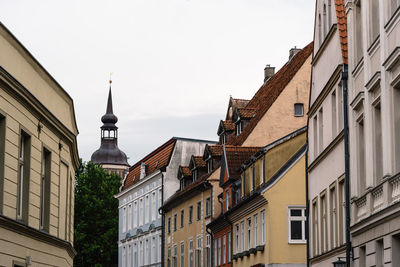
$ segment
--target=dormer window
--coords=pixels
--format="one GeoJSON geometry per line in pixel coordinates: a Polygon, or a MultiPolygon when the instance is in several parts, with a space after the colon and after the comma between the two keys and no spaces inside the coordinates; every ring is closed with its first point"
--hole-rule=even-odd
{"type": "Polygon", "coordinates": [[[210,156],[209,159],[207,161],[207,170],[209,174],[213,169],[213,162],[210,156]]]}
{"type": "Polygon", "coordinates": [[[197,179],[197,170],[192,170],[192,175],[193,181],[196,181],[197,179]]]}
{"type": "Polygon", "coordinates": [[[182,191],[184,188],[184,181],[182,178],[180,181],[180,187],[182,191]]]}
{"type": "Polygon", "coordinates": [[[220,139],[221,139],[221,143],[224,144],[226,143],[226,138],[225,134],[221,134],[220,139]]]}
{"type": "Polygon", "coordinates": [[[239,120],[236,124],[236,136],[240,135],[242,131],[242,122],[239,120]]]}
{"type": "Polygon", "coordinates": [[[146,176],[146,172],[147,166],[144,162],[141,163],[140,172],[140,179],[144,178],[146,176]]]}

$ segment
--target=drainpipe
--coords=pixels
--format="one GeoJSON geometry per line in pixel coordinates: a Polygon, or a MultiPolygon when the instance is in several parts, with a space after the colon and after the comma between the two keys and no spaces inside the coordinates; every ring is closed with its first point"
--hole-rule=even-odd
{"type": "Polygon", "coordinates": [[[306,146],[307,146],[305,154],[305,167],[306,171],[305,175],[306,183],[306,212],[305,233],[307,242],[306,247],[307,267],[309,267],[310,253],[310,241],[309,236],[310,238],[309,231],[309,187],[308,183],[309,179],[308,174],[308,136],[307,134],[306,141],[306,146]]]}
{"type": "MultiPolygon", "coordinates": [[[[163,209],[159,208],[159,213],[162,217],[161,216],[162,224],[162,229],[161,252],[161,266],[163,267],[165,266],[164,262],[165,244],[165,217],[163,209]]],[[[164,203],[164,175],[162,171],[161,173],[161,200],[162,206],[164,203]]]]}
{"type": "Polygon", "coordinates": [[[347,64],[343,64],[342,81],[343,92],[344,118],[344,138],[345,160],[345,198],[346,204],[345,208],[346,210],[346,263],[348,267],[350,267],[351,251],[350,228],[350,184],[349,161],[349,136],[348,113],[348,68],[347,64]]]}

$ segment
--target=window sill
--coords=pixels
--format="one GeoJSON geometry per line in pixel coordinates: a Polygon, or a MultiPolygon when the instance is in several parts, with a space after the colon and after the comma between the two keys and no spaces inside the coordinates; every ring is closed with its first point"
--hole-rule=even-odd
{"type": "Polygon", "coordinates": [[[289,239],[288,244],[295,245],[300,245],[305,244],[308,242],[305,240],[290,240],[289,239]]]}

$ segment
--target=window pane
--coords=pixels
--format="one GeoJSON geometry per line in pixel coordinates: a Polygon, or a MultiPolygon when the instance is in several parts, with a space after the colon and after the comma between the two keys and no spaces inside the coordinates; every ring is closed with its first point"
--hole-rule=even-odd
{"type": "Polygon", "coordinates": [[[290,224],[291,230],[291,239],[294,240],[301,240],[302,238],[302,225],[301,221],[291,221],[291,226],[290,224]]]}
{"type": "Polygon", "coordinates": [[[302,216],[302,210],[300,209],[291,209],[290,211],[290,215],[293,216],[302,216]]]}

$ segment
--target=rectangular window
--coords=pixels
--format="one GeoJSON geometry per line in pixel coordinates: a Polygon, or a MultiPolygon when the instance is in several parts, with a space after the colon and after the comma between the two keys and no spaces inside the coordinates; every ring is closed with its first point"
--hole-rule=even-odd
{"type": "Polygon", "coordinates": [[[174,214],[174,232],[177,231],[177,214],[174,214]]]}
{"type": "Polygon", "coordinates": [[[317,158],[318,154],[318,124],[317,115],[315,115],[313,119],[313,140],[314,150],[313,148],[314,155],[314,159],[317,158]]]}
{"type": "MultiPolygon", "coordinates": [[[[162,189],[159,189],[158,196],[159,200],[158,207],[159,209],[162,205],[162,200],[163,202],[162,195],[162,189]]],[[[161,217],[161,215],[162,214],[158,213],[158,217],[161,217]]]]}
{"type": "Polygon", "coordinates": [[[184,256],[184,244],[183,240],[180,244],[180,267],[185,267],[184,256]]]}
{"type": "Polygon", "coordinates": [[[133,249],[133,266],[136,267],[138,266],[138,257],[137,244],[135,241],[133,249]]]}
{"type": "Polygon", "coordinates": [[[253,247],[256,247],[258,244],[258,214],[255,214],[253,220],[254,221],[253,226],[254,230],[253,228],[253,247]]]}
{"type": "Polygon", "coordinates": [[[138,208],[137,205],[137,201],[134,202],[133,211],[133,227],[136,228],[138,224],[137,221],[138,223],[137,208],[138,208]]]}
{"type": "Polygon", "coordinates": [[[323,120],[323,111],[322,107],[319,111],[318,116],[318,136],[319,148],[319,152],[320,154],[323,150],[324,146],[324,142],[323,135],[324,134],[323,127],[324,129],[323,120]]]}
{"type": "Polygon", "coordinates": [[[369,32],[370,32],[369,44],[371,45],[379,35],[379,1],[374,0],[370,0],[370,14],[369,18],[370,28],[369,32]]]}
{"type": "Polygon", "coordinates": [[[189,267],[193,267],[193,241],[191,238],[189,241],[189,267]]]}
{"type": "Polygon", "coordinates": [[[124,246],[122,250],[122,266],[125,267],[126,267],[126,247],[124,246]]]}
{"type": "Polygon", "coordinates": [[[228,236],[227,247],[228,258],[228,262],[231,262],[232,258],[231,251],[231,232],[228,232],[228,236]]]}
{"type": "Polygon", "coordinates": [[[345,229],[346,223],[346,209],[345,190],[345,184],[343,180],[339,185],[340,191],[340,199],[341,209],[340,213],[341,219],[341,233],[342,240],[341,244],[345,244],[346,240],[346,233],[345,229]]]}
{"type": "Polygon", "coordinates": [[[229,203],[230,205],[229,200],[230,202],[229,195],[229,189],[226,189],[225,192],[225,212],[229,210],[229,203]]]}
{"type": "Polygon", "coordinates": [[[189,223],[190,225],[193,221],[193,206],[190,206],[189,209],[189,223]]]}
{"type": "Polygon", "coordinates": [[[338,129],[340,132],[343,128],[343,94],[342,90],[343,90],[341,85],[340,83],[337,89],[337,105],[338,105],[337,109],[338,125],[338,129]]]}
{"type": "Polygon", "coordinates": [[[183,228],[184,226],[184,210],[181,210],[180,219],[181,223],[180,227],[183,228]]]}
{"type": "Polygon", "coordinates": [[[359,248],[359,266],[366,266],[366,246],[362,246],[360,247],[359,248]]]}
{"type": "Polygon", "coordinates": [[[221,237],[219,237],[218,239],[218,243],[217,258],[218,266],[222,265],[221,264],[221,237]]]}
{"type": "Polygon", "coordinates": [[[359,193],[361,194],[365,191],[366,187],[366,168],[365,161],[366,163],[365,144],[365,136],[364,123],[363,118],[362,118],[357,121],[357,129],[356,127],[357,135],[357,144],[356,142],[357,148],[356,146],[358,156],[357,157],[357,162],[359,189],[359,193]]]}
{"type": "Polygon", "coordinates": [[[305,208],[299,207],[290,207],[288,210],[288,224],[289,236],[288,234],[289,239],[289,243],[304,243],[306,242],[305,233],[305,225],[306,219],[305,212],[305,208]]]}
{"type": "Polygon", "coordinates": [[[201,267],[202,265],[202,239],[201,237],[197,237],[197,241],[196,254],[196,267],[201,267]]]}
{"type": "Polygon", "coordinates": [[[145,198],[145,205],[144,216],[145,222],[143,223],[148,224],[149,222],[150,211],[149,202],[149,195],[146,195],[145,198]]]}
{"type": "Polygon", "coordinates": [[[152,220],[153,222],[156,218],[156,211],[157,213],[156,204],[156,196],[155,192],[152,192],[152,206],[151,204],[152,212],[152,220]]]}
{"type": "Polygon", "coordinates": [[[48,232],[49,230],[50,205],[50,182],[51,182],[50,178],[51,170],[50,171],[51,163],[51,152],[44,148],[43,149],[42,161],[41,180],[41,203],[40,225],[41,229],[42,229],[48,232]]]}
{"type": "Polygon", "coordinates": [[[152,242],[151,246],[152,244],[151,255],[151,262],[152,264],[156,263],[156,243],[155,239],[156,240],[154,236],[152,238],[152,242]]]}
{"type": "Polygon", "coordinates": [[[206,217],[211,216],[211,199],[209,196],[206,200],[206,217]]]}
{"type": "Polygon", "coordinates": [[[262,182],[264,183],[266,182],[265,171],[265,156],[263,156],[261,167],[262,182]]]}
{"type": "Polygon", "coordinates": [[[4,184],[4,174],[5,154],[5,145],[6,137],[5,139],[6,127],[6,120],[4,116],[0,113],[0,214],[4,213],[3,212],[4,184]]]}
{"type": "Polygon", "coordinates": [[[382,129],[381,108],[380,103],[379,103],[374,106],[373,112],[374,126],[374,150],[375,174],[375,178],[376,184],[380,183],[382,179],[383,175],[383,163],[382,159],[383,155],[382,136],[382,129]]]}
{"type": "Polygon", "coordinates": [[[19,159],[18,180],[17,203],[17,219],[26,222],[28,221],[29,193],[30,173],[30,144],[31,140],[29,135],[22,130],[20,136],[19,159]]]}
{"type": "Polygon", "coordinates": [[[143,225],[144,223],[144,209],[143,198],[141,198],[140,201],[140,209],[138,218],[139,220],[139,226],[143,225]]]}
{"type": "Polygon", "coordinates": [[[331,234],[331,248],[335,248],[337,245],[337,202],[336,204],[337,199],[336,195],[336,191],[335,187],[332,187],[330,190],[330,214],[331,234]]]}
{"type": "Polygon", "coordinates": [[[294,104],[294,116],[296,117],[300,117],[304,116],[304,104],[302,103],[298,103],[294,104]]]}
{"type": "Polygon", "coordinates": [[[168,234],[172,233],[171,232],[171,217],[168,217],[168,223],[167,228],[168,226],[168,234]]]}
{"type": "Polygon", "coordinates": [[[206,235],[206,267],[211,267],[211,237],[210,235],[206,235]]]}
{"type": "Polygon", "coordinates": [[[244,222],[243,220],[240,224],[240,251],[243,252],[244,250],[244,222]]]}
{"type": "Polygon", "coordinates": [[[355,65],[360,61],[363,56],[363,40],[362,31],[362,20],[361,13],[362,15],[361,6],[361,1],[357,1],[355,4],[355,11],[354,15],[355,25],[355,41],[354,39],[355,47],[355,60],[354,65],[355,65]]]}
{"type": "Polygon", "coordinates": [[[198,221],[201,220],[201,202],[198,202],[197,205],[197,219],[198,221]]]}
{"type": "MultiPolygon", "coordinates": [[[[139,265],[143,265],[143,259],[144,261],[143,257],[144,259],[143,254],[144,249],[143,247],[143,243],[141,240],[139,243],[139,265]]],[[[170,258],[170,248],[168,248],[169,254],[169,260],[170,258]]]]}
{"type": "Polygon", "coordinates": [[[225,264],[226,262],[226,236],[224,233],[222,240],[222,264],[225,264]]]}
{"type": "Polygon", "coordinates": [[[125,206],[123,209],[123,213],[122,226],[123,230],[121,231],[126,232],[126,218],[127,214],[126,216],[127,211],[125,206]]]}
{"type": "Polygon", "coordinates": [[[177,252],[178,248],[177,250],[177,245],[175,245],[173,251],[174,255],[173,253],[173,267],[177,267],[178,266],[177,263],[177,252]]]}
{"type": "Polygon", "coordinates": [[[255,170],[255,164],[252,165],[252,171],[251,169],[252,173],[252,180],[251,191],[254,191],[256,187],[256,183],[255,170]]]}
{"type": "Polygon", "coordinates": [[[147,264],[149,263],[149,255],[148,255],[150,251],[149,250],[149,240],[147,239],[145,240],[145,244],[144,259],[144,263],[147,264]]]}
{"type": "Polygon", "coordinates": [[[251,247],[251,218],[248,218],[247,221],[247,249],[248,251],[251,247]]]}
{"type": "Polygon", "coordinates": [[[168,250],[167,261],[167,267],[171,267],[171,249],[169,246],[168,250]]]}
{"type": "Polygon", "coordinates": [[[130,203],[128,206],[128,230],[130,230],[132,225],[132,206],[130,203]]]}
{"type": "MultiPolygon", "coordinates": [[[[396,251],[396,252],[400,251],[400,235],[398,234],[392,236],[392,251],[396,251]]],[[[393,252],[391,253],[392,259],[391,257],[392,262],[392,266],[400,266],[400,253],[393,253],[393,252]]]]}
{"type": "Polygon", "coordinates": [[[384,248],[383,239],[381,239],[376,241],[376,249],[375,247],[376,253],[376,267],[383,267],[385,266],[384,257],[384,248]]]}
{"type": "Polygon", "coordinates": [[[316,199],[313,203],[313,209],[312,207],[313,215],[313,254],[314,256],[318,255],[318,214],[317,205],[317,201],[316,199]]]}
{"type": "Polygon", "coordinates": [[[265,215],[265,210],[264,210],[260,212],[260,237],[261,245],[264,245],[266,241],[265,233],[266,233],[265,215]]]}
{"type": "Polygon", "coordinates": [[[127,264],[127,266],[131,266],[131,245],[129,245],[128,248],[127,264]]]}
{"type": "Polygon", "coordinates": [[[235,229],[235,253],[239,253],[239,224],[236,224],[235,229]]]}
{"type": "Polygon", "coordinates": [[[217,240],[215,237],[214,242],[214,255],[213,253],[214,261],[214,266],[217,266],[217,261],[218,249],[217,240]]]}
{"type": "Polygon", "coordinates": [[[326,252],[327,250],[327,225],[326,206],[326,200],[325,195],[322,195],[320,200],[321,204],[320,209],[321,217],[320,222],[321,220],[321,244],[322,252],[326,252]]]}
{"type": "Polygon", "coordinates": [[[337,115],[336,108],[337,104],[336,97],[336,90],[334,89],[331,95],[331,108],[332,126],[332,139],[334,139],[336,137],[337,133],[337,115]]]}

